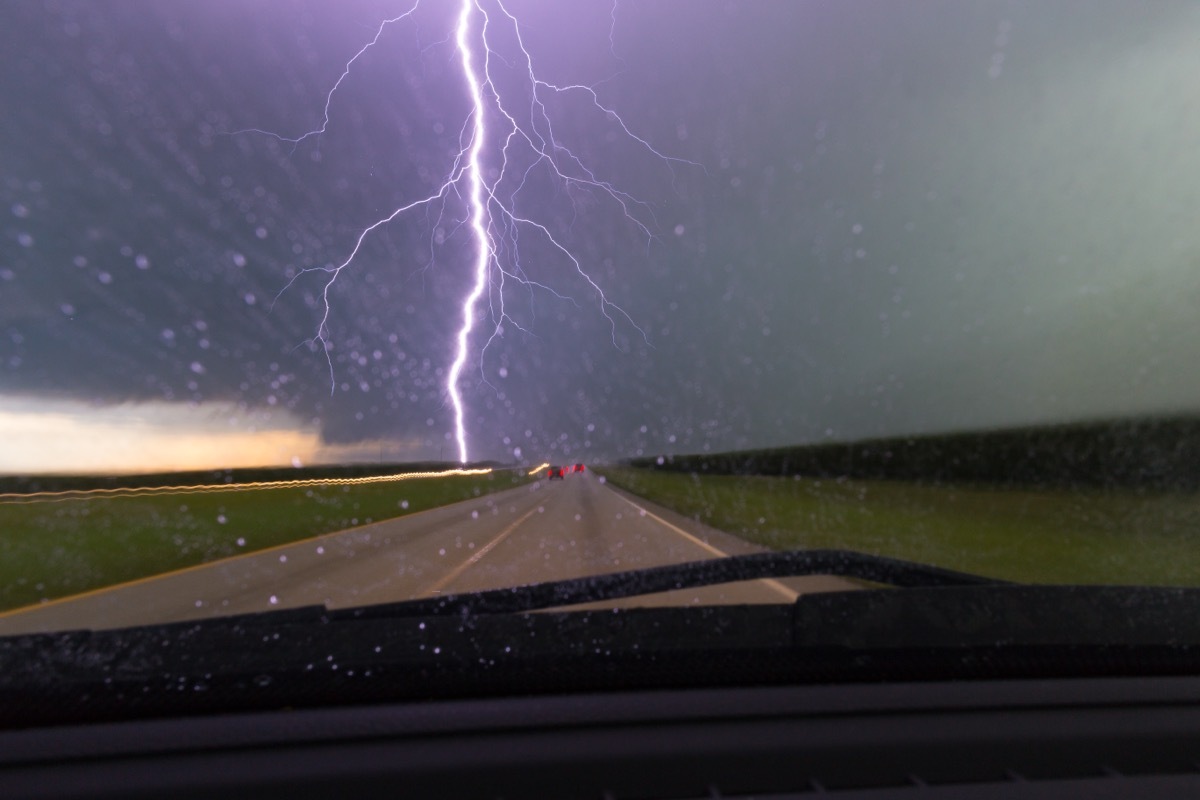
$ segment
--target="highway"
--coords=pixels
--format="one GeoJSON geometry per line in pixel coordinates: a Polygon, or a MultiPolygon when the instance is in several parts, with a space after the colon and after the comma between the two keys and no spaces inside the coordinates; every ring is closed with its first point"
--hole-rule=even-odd
{"type": "MultiPolygon", "coordinates": [[[[115,628],[312,605],[342,608],[586,576],[761,551],[757,547],[608,486],[590,470],[553,481],[543,480],[504,492],[82,594],[0,614],[0,635],[58,630],[115,628]]],[[[832,577],[817,576],[783,581],[765,580],[664,593],[608,603],[602,606],[791,602],[801,592],[853,589],[854,584],[832,577]]]]}

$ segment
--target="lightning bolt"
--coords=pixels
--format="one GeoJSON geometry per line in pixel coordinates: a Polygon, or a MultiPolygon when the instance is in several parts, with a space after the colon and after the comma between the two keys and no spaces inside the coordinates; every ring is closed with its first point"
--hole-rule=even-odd
{"type": "MultiPolygon", "coordinates": [[[[466,463],[468,455],[463,417],[463,403],[459,387],[459,377],[465,365],[470,334],[474,324],[474,309],[486,286],[489,265],[493,257],[493,250],[488,231],[488,203],[484,193],[491,197],[493,187],[485,187],[480,159],[486,135],[483,89],[473,67],[469,35],[472,8],[479,8],[472,0],[463,0],[456,29],[456,41],[471,100],[473,127],[466,161],[467,167],[469,221],[476,248],[473,285],[462,306],[462,325],[457,334],[457,350],[447,378],[447,389],[454,410],[456,442],[459,450],[460,462],[466,463]]],[[[486,41],[486,14],[480,38],[486,41]]]]}
{"type": "MultiPolygon", "coordinates": [[[[611,301],[580,260],[551,230],[550,224],[518,210],[518,200],[538,169],[563,185],[606,196],[651,246],[654,221],[650,206],[601,177],[556,137],[547,104],[562,95],[583,95],[605,121],[670,168],[681,163],[704,169],[701,164],[663,154],[631,129],[616,111],[603,103],[594,87],[579,84],[559,85],[538,78],[517,19],[500,0],[461,0],[453,25],[453,41],[470,110],[459,134],[459,148],[437,189],[399,207],[362,230],[349,254],[340,264],[300,269],[277,294],[276,301],[299,279],[311,273],[324,273],[323,313],[309,345],[320,347],[326,357],[333,394],[336,388],[329,327],[331,308],[329,292],[344,270],[353,264],[367,238],[376,230],[417,209],[439,208],[439,223],[452,197],[465,205],[465,217],[459,224],[467,231],[472,251],[470,286],[460,308],[461,322],[454,340],[454,354],[444,388],[454,414],[454,434],[461,464],[469,460],[461,386],[482,299],[486,293],[493,328],[479,351],[481,385],[488,382],[482,366],[488,349],[503,332],[506,323],[525,331],[505,310],[505,294],[509,281],[530,291],[537,289],[574,303],[573,299],[525,275],[520,256],[521,232],[541,239],[587,285],[602,316],[608,321],[614,346],[618,346],[618,319],[632,327],[648,342],[645,331],[619,306],[611,301]],[[493,58],[511,67],[515,60],[522,73],[529,108],[519,108],[504,96],[493,73],[493,58]],[[492,46],[493,17],[517,48],[507,60],[492,46]]],[[[236,132],[268,135],[295,148],[328,132],[335,93],[349,77],[355,63],[378,44],[389,26],[412,20],[422,1],[417,0],[407,12],[381,22],[373,38],[348,61],[326,98],[322,125],[295,138],[253,128],[236,132]]]]}

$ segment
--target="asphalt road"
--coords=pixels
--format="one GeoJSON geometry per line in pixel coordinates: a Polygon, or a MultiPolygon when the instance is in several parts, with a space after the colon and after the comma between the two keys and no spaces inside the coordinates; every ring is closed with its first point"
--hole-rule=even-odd
{"type": "MultiPolygon", "coordinates": [[[[84,628],[112,628],[318,604],[340,608],[578,577],[760,551],[756,547],[605,485],[594,473],[584,472],[418,513],[83,594],[0,615],[0,635],[84,628]]],[[[801,592],[840,590],[855,587],[837,578],[819,576],[783,581],[767,580],[676,591],[602,604],[606,606],[789,602],[801,592]]]]}

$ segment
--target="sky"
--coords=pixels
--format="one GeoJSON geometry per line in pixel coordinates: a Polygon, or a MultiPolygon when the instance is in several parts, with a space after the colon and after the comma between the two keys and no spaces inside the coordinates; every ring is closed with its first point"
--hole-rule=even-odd
{"type": "MultiPolygon", "coordinates": [[[[1189,88],[1200,71],[1200,8],[1193,3],[889,0],[482,1],[488,15],[493,86],[517,124],[554,155],[559,175],[518,136],[502,162],[504,119],[489,100],[479,173],[494,184],[495,261],[474,311],[459,386],[469,459],[570,462],[1198,410],[1200,270],[1200,103],[1189,88]],[[534,104],[525,53],[541,87],[534,104]]],[[[471,100],[454,34],[459,2],[426,0],[408,17],[412,1],[211,0],[207,2],[8,0],[0,41],[0,472],[119,471],[332,461],[458,459],[453,406],[446,387],[477,258],[466,175],[441,196],[361,235],[401,207],[438,194],[472,132],[471,100]]]]}

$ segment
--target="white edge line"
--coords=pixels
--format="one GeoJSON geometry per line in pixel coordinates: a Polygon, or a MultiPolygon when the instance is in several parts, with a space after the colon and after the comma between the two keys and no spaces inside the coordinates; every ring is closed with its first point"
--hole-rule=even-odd
{"type": "MultiPolygon", "coordinates": [[[[730,555],[693,535],[639,505],[623,495],[618,493],[624,500],[645,515],[680,535],[689,541],[718,557],[730,557],[730,555]]],[[[789,602],[795,602],[800,594],[774,579],[764,578],[759,580],[787,598],[789,602]]]]}

